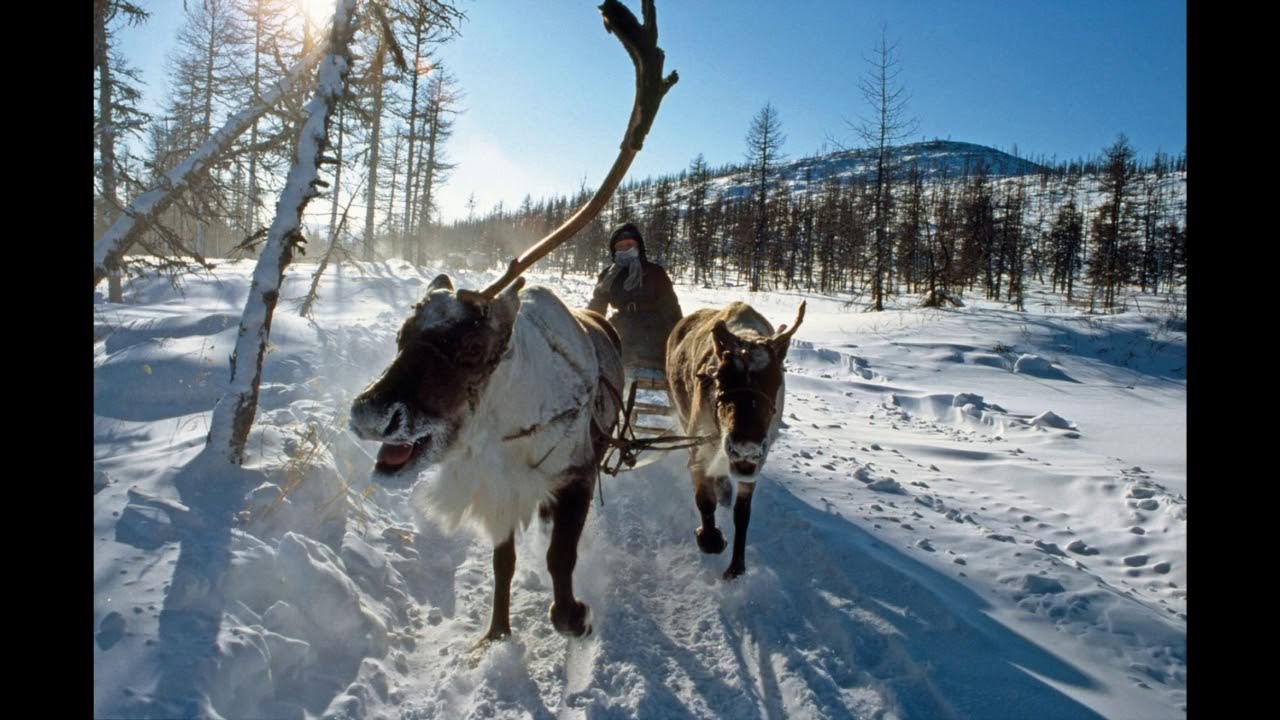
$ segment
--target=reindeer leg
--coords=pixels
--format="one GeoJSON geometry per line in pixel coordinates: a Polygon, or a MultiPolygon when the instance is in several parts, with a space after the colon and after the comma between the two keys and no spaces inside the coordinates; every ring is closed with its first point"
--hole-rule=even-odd
{"type": "Polygon", "coordinates": [[[725,549],[726,543],[722,533],[715,525],[715,512],[717,501],[717,481],[715,477],[709,477],[701,466],[692,466],[691,472],[694,488],[694,499],[701,517],[701,526],[695,532],[697,544],[701,551],[708,554],[719,554],[725,549]]]}
{"type": "Polygon", "coordinates": [[[562,634],[578,637],[589,634],[592,629],[589,620],[590,607],[574,598],[572,578],[577,559],[577,545],[589,510],[593,489],[591,471],[569,470],[572,476],[567,484],[557,492],[554,503],[552,536],[547,554],[547,567],[552,578],[554,599],[549,612],[549,618],[556,630],[562,634]]]}
{"type": "Polygon", "coordinates": [[[725,580],[731,580],[746,572],[744,557],[747,533],[750,517],[752,496],[755,488],[755,482],[739,482],[737,488],[737,498],[734,505],[734,537],[733,550],[731,562],[723,576],[725,580]]]}
{"type": "Polygon", "coordinates": [[[494,574],[494,600],[490,627],[482,641],[500,640],[511,636],[509,612],[511,582],[514,574],[516,558],[513,532],[503,543],[496,545],[493,552],[494,574]]]}

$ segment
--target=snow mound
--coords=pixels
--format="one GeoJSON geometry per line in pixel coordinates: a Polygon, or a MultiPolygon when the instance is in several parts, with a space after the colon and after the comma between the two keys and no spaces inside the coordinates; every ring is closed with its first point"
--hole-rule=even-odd
{"type": "Polygon", "coordinates": [[[1074,382],[1074,380],[1059,368],[1055,367],[1050,361],[1038,355],[1032,354],[1021,354],[1014,363],[1012,371],[1015,373],[1047,379],[1065,380],[1074,382]]]}
{"type": "Polygon", "coordinates": [[[1021,425],[1022,421],[1010,417],[1004,408],[997,404],[986,402],[982,395],[970,392],[952,393],[935,393],[916,395],[904,393],[889,393],[883,406],[890,411],[895,411],[899,418],[907,421],[916,416],[927,421],[944,422],[998,434],[1005,433],[1012,425],[1021,425]]]}
{"type": "Polygon", "coordinates": [[[1051,411],[1045,411],[1028,421],[1032,426],[1044,428],[1065,429],[1076,429],[1075,423],[1063,418],[1051,411]]]}
{"type": "Polygon", "coordinates": [[[1056,579],[1039,575],[1027,574],[1022,577],[1018,585],[1018,589],[1025,594],[1050,594],[1063,593],[1065,589],[1061,582],[1056,579]]]}
{"type": "Polygon", "coordinates": [[[877,376],[869,369],[867,360],[861,357],[829,348],[817,347],[811,342],[792,339],[787,355],[787,370],[793,372],[797,370],[822,377],[852,376],[867,380],[873,380],[877,376]]]}

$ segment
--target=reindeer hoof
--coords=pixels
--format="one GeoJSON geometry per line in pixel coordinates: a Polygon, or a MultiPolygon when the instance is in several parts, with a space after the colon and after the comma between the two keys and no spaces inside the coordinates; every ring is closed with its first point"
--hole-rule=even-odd
{"type": "Polygon", "coordinates": [[[704,528],[700,527],[695,530],[697,544],[701,551],[707,554],[718,554],[724,551],[726,547],[726,542],[722,533],[718,528],[704,528]]]}
{"type": "Polygon", "coordinates": [[[731,564],[722,575],[723,579],[727,581],[733,580],[746,572],[745,565],[741,565],[731,564]]]}
{"type": "Polygon", "coordinates": [[[510,639],[512,632],[508,629],[499,629],[491,628],[485,635],[472,645],[472,650],[477,650],[485,648],[491,643],[510,639]]]}
{"type": "Polygon", "coordinates": [[[555,629],[561,634],[572,637],[584,637],[592,633],[591,612],[589,605],[575,600],[571,606],[563,608],[556,603],[552,604],[549,613],[549,617],[555,629]]]}

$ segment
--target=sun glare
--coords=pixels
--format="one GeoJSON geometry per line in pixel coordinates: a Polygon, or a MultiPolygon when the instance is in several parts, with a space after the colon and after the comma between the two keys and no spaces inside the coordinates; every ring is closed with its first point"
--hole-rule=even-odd
{"type": "Polygon", "coordinates": [[[335,0],[295,0],[307,22],[314,28],[321,28],[327,25],[333,15],[335,6],[335,0]]]}

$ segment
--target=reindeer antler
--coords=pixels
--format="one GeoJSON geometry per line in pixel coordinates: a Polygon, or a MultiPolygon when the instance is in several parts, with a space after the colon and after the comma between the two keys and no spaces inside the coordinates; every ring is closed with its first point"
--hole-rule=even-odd
{"type": "Polygon", "coordinates": [[[675,70],[664,78],[662,74],[665,55],[657,45],[656,13],[653,0],[642,0],[643,26],[638,22],[633,13],[617,0],[605,0],[599,9],[602,14],[606,31],[618,38],[632,59],[636,73],[636,89],[633,108],[619,154],[601,186],[590,200],[563,224],[511,261],[505,273],[481,292],[484,297],[491,299],[533,264],[570,238],[595,217],[610,199],[642,145],[655,117],[663,96],[679,79],[675,70]]]}
{"type": "Polygon", "coordinates": [[[801,305],[799,306],[797,316],[795,321],[788,330],[788,325],[784,324],[780,325],[773,339],[784,344],[789,343],[790,339],[797,331],[804,318],[807,301],[802,301],[801,305]]]}

